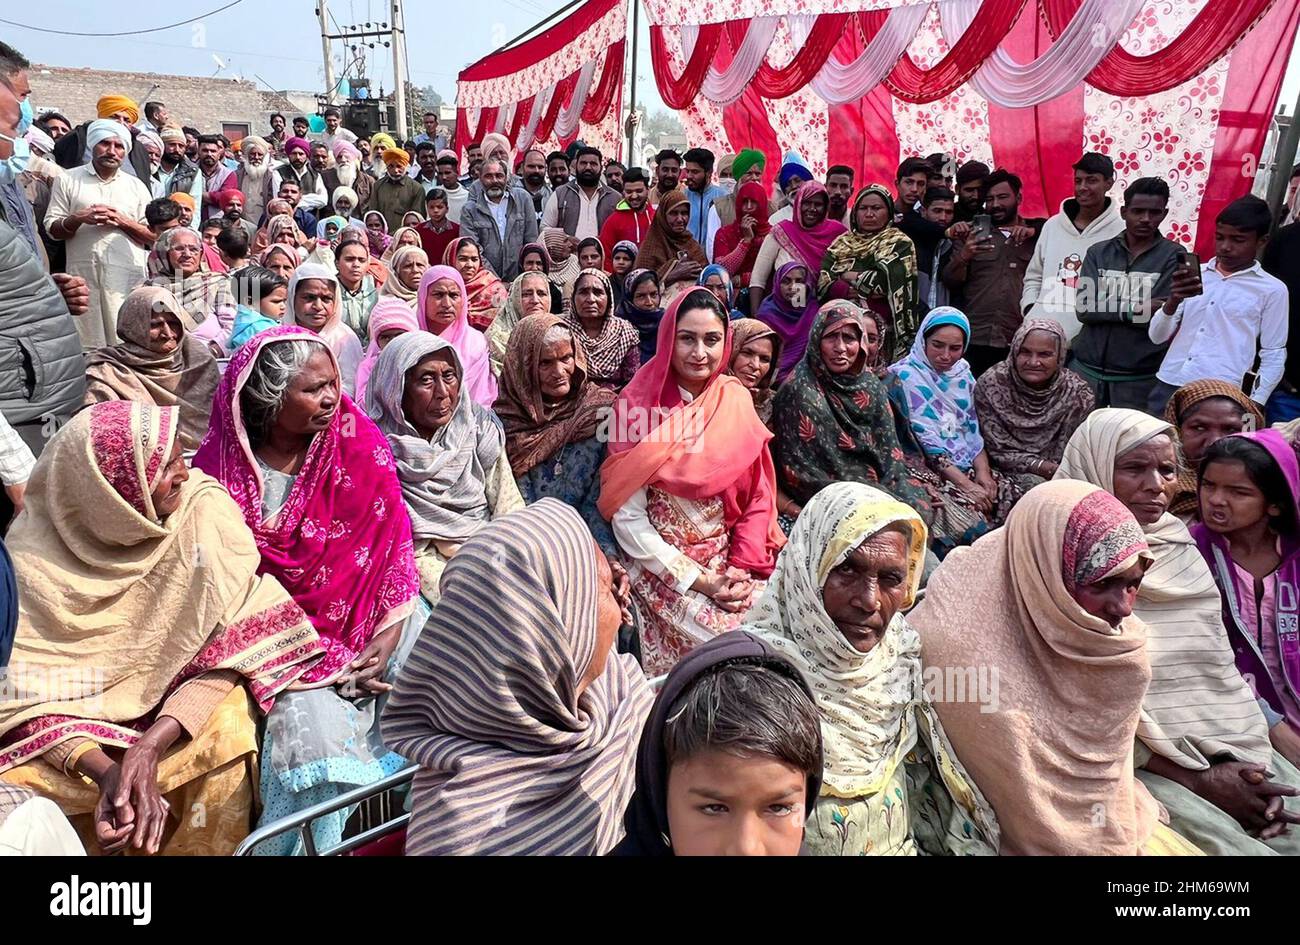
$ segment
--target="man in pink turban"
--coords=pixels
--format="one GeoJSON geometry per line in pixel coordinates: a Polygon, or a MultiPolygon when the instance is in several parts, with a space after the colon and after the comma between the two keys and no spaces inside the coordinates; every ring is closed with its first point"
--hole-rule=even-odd
{"type": "Polygon", "coordinates": [[[364,169],[361,153],[355,145],[345,140],[340,139],[335,141],[331,148],[336,163],[334,167],[326,169],[320,176],[327,193],[329,205],[333,205],[335,193],[340,187],[348,187],[355,191],[359,202],[356,206],[363,206],[369,197],[375,179],[364,169]]]}

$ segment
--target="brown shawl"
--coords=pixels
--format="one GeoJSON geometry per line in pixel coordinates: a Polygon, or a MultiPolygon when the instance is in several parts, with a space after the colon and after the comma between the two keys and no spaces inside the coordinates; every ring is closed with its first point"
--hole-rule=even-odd
{"type": "Polygon", "coordinates": [[[1094,407],[1094,397],[1086,381],[1064,367],[1067,341],[1063,326],[1051,319],[1027,319],[1014,335],[1007,358],[980,377],[975,389],[975,407],[986,449],[993,467],[1007,474],[1039,473],[1039,460],[1059,463],[1069,437],[1094,407]],[[1022,380],[1015,368],[1015,360],[1029,333],[1036,330],[1049,333],[1056,339],[1059,362],[1057,373],[1044,388],[1032,388],[1022,380]]]}
{"type": "Polygon", "coordinates": [[[577,338],[572,341],[576,366],[569,396],[559,403],[547,404],[541,393],[539,370],[543,339],[548,330],[556,326],[571,328],[560,315],[538,314],[520,319],[511,333],[505,353],[494,410],[505,427],[507,453],[515,477],[521,476],[553,455],[567,444],[587,440],[594,436],[605,411],[615,399],[614,392],[587,381],[587,361],[585,348],[577,338]]]}
{"type": "Polygon", "coordinates": [[[117,332],[122,344],[100,348],[88,354],[86,404],[114,400],[130,400],[180,408],[180,434],[183,450],[195,450],[207,432],[214,394],[220,380],[220,372],[216,360],[205,343],[189,334],[197,325],[173,293],[166,288],[145,285],[131,292],[118,314],[117,332]],[[181,325],[182,334],[176,350],[168,354],[159,354],[148,346],[151,313],[164,310],[175,316],[181,325]]]}
{"type": "Polygon", "coordinates": [[[993,807],[1002,830],[1000,853],[1014,855],[1135,855],[1143,851],[1157,825],[1158,805],[1134,774],[1134,740],[1150,676],[1145,625],[1131,616],[1116,628],[1083,610],[1071,594],[1071,586],[1094,584],[1150,555],[1137,522],[1117,500],[1096,486],[1065,479],[1036,486],[1014,507],[1004,527],[950,553],[930,580],[925,599],[908,617],[920,634],[926,672],[944,680],[990,673],[989,699],[964,697],[955,690],[936,697],[936,708],[955,751],[993,807]]]}
{"type": "Polygon", "coordinates": [[[783,341],[779,334],[764,322],[751,318],[742,318],[732,322],[732,348],[731,363],[728,367],[728,373],[733,373],[732,368],[737,357],[747,344],[763,338],[771,339],[773,347],[773,356],[770,369],[755,389],[750,390],[756,410],[765,424],[771,420],[774,392],[772,388],[781,360],[783,341]]]}
{"type": "Polygon", "coordinates": [[[670,231],[667,212],[676,205],[688,201],[685,192],[674,190],[662,197],[638,253],[634,268],[655,270],[663,281],[677,263],[679,253],[685,253],[687,258],[703,267],[708,265],[709,261],[702,247],[689,233],[675,234],[670,231]]]}
{"type": "MultiPolygon", "coordinates": [[[[1165,409],[1164,419],[1178,431],[1194,406],[1208,399],[1219,397],[1230,399],[1242,407],[1244,421],[1247,416],[1253,419],[1253,427],[1243,423],[1243,430],[1265,428],[1265,418],[1259,407],[1238,387],[1225,381],[1207,379],[1194,381],[1181,387],[1172,395],[1165,409]]],[[[1180,462],[1180,471],[1176,489],[1169,508],[1169,513],[1183,519],[1199,516],[1197,468],[1195,461],[1189,461],[1184,455],[1180,462]]]]}

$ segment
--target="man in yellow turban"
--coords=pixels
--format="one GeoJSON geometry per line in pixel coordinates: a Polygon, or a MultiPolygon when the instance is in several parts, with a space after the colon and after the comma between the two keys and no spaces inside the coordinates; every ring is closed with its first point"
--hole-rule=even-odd
{"type": "Polygon", "coordinates": [[[400,228],[403,216],[410,211],[423,213],[425,192],[423,186],[408,175],[407,170],[410,164],[410,156],[387,134],[379,133],[371,139],[372,149],[381,154],[385,172],[373,187],[363,210],[381,212],[388,224],[389,232],[394,232],[400,228]]]}
{"type": "Polygon", "coordinates": [[[129,126],[136,124],[139,118],[139,109],[137,103],[124,95],[103,95],[97,102],[97,113],[99,118],[114,118],[129,126]]]}

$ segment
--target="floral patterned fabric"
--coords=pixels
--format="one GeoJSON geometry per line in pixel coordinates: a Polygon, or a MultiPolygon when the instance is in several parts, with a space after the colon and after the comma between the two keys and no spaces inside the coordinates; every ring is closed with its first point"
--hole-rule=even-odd
{"type": "MultiPolygon", "coordinates": [[[[740,626],[746,615],[719,609],[709,597],[692,590],[682,593],[665,581],[674,579],[671,574],[661,577],[652,573],[630,556],[624,555],[624,562],[631,579],[633,598],[642,621],[641,636],[642,666],[650,677],[667,673],[683,655],[698,645],[740,626]]],[[[701,568],[718,573],[725,572],[729,562],[730,542],[724,518],[722,498],[716,497],[695,501],[675,497],[657,488],[648,487],[647,510],[651,525],[668,543],[701,568]]],[[[761,580],[755,582],[754,598],[761,594],[765,584],[761,580]]]]}
{"type": "Polygon", "coordinates": [[[787,495],[804,504],[830,482],[852,481],[879,486],[928,518],[934,514],[921,481],[906,468],[885,388],[861,363],[847,374],[831,374],[821,355],[821,338],[828,329],[847,320],[857,326],[860,335],[865,328],[861,311],[851,303],[841,301],[828,304],[814,324],[804,358],[774,398],[772,425],[776,435],[774,452],[778,481],[787,495]]]}
{"type": "Polygon", "coordinates": [[[243,347],[229,365],[216,396],[210,429],[193,463],[218,480],[238,505],[263,557],[258,573],[274,575],[309,617],[326,647],[326,656],[303,677],[307,682],[325,682],[337,677],[377,633],[407,618],[419,593],[409,519],[406,513],[390,447],[377,426],[344,393],[328,428],[315,436],[285,505],[273,519],[264,522],[261,512],[263,483],[239,417],[239,397],[266,345],[288,341],[321,342],[316,334],[293,326],[263,332],[243,347]]]}

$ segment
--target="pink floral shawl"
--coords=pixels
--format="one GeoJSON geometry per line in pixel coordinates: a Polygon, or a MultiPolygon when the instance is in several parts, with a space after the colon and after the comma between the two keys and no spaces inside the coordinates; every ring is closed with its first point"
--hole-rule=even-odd
{"type": "Polygon", "coordinates": [[[329,429],[317,435],[282,509],[268,522],[262,521],[262,478],[240,415],[239,396],[263,347],[274,342],[295,339],[322,342],[319,336],[304,329],[286,326],[264,331],[241,348],[229,365],[216,394],[209,430],[193,463],[222,483],[240,508],[263,556],[259,573],[274,575],[310,618],[326,648],[326,656],[302,678],[305,683],[327,683],[339,675],[379,631],[407,618],[420,591],[410,526],[388,441],[363,411],[344,393],[329,429]]]}

